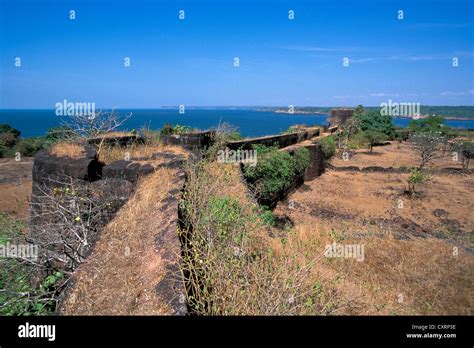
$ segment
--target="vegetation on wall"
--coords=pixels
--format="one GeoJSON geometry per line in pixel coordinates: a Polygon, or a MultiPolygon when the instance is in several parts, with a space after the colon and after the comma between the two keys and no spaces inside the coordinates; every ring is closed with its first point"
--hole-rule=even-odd
{"type": "Polygon", "coordinates": [[[257,194],[264,195],[269,195],[274,194],[289,187],[294,177],[303,173],[310,164],[310,159],[309,150],[302,148],[296,150],[292,156],[289,152],[279,151],[277,147],[268,147],[261,145],[254,145],[253,148],[257,154],[257,164],[253,166],[248,165],[244,167],[244,176],[251,184],[257,194]]]}

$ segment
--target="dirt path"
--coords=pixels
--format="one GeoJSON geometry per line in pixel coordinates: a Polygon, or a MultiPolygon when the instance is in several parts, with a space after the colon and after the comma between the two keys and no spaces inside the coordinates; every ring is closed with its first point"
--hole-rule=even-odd
{"type": "Polygon", "coordinates": [[[6,212],[24,218],[28,217],[32,180],[31,182],[32,172],[33,158],[24,157],[21,161],[16,161],[13,159],[0,159],[0,212],[6,212]]]}

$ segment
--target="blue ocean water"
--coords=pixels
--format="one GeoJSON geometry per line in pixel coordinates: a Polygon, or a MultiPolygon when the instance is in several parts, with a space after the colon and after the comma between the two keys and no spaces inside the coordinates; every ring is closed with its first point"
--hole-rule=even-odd
{"type": "MultiPolygon", "coordinates": [[[[138,129],[146,125],[151,129],[160,129],[165,123],[186,125],[203,130],[216,126],[221,122],[226,122],[238,127],[242,136],[251,137],[275,134],[283,131],[296,124],[317,125],[327,125],[328,114],[308,115],[274,113],[269,111],[262,111],[238,109],[186,109],[185,114],[179,114],[178,109],[139,109],[127,110],[117,110],[122,115],[132,112],[132,116],[124,126],[124,130],[138,129]]],[[[49,128],[60,125],[63,118],[56,116],[54,110],[14,109],[2,109],[0,113],[0,123],[6,123],[21,131],[22,137],[43,136],[49,128]]],[[[452,127],[469,128],[474,128],[474,120],[460,121],[448,120],[444,123],[452,127]]],[[[401,118],[394,118],[394,123],[399,126],[406,127],[410,120],[401,118]]]]}

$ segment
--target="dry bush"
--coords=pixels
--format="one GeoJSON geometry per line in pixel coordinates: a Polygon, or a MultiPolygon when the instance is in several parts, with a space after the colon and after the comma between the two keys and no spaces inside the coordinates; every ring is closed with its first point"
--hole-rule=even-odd
{"type": "Polygon", "coordinates": [[[60,142],[52,146],[50,150],[49,150],[52,155],[54,155],[58,157],[68,157],[76,159],[77,158],[83,157],[85,154],[85,150],[83,145],[75,143],[64,142],[60,142]]]}
{"type": "Polygon", "coordinates": [[[196,314],[207,315],[286,315],[315,313],[317,298],[317,289],[306,280],[314,261],[297,251],[295,245],[290,243],[280,246],[277,253],[268,242],[267,232],[259,216],[259,208],[247,197],[245,188],[241,182],[238,167],[230,165],[217,165],[202,161],[187,168],[187,188],[185,194],[185,226],[181,232],[183,242],[183,274],[188,292],[188,303],[196,314]]]}
{"type": "Polygon", "coordinates": [[[106,199],[98,192],[94,193],[85,183],[67,176],[60,180],[50,179],[49,185],[36,185],[36,193],[32,206],[32,213],[31,218],[33,223],[30,235],[31,242],[39,246],[41,253],[41,267],[51,270],[59,270],[71,273],[84,259],[97,238],[103,226],[113,215],[113,209],[111,201],[106,199]]]}
{"type": "Polygon", "coordinates": [[[162,200],[169,196],[169,191],[177,187],[173,179],[176,174],[176,170],[160,169],[145,178],[140,182],[136,192],[121,209],[110,223],[106,226],[87,261],[80,266],[74,275],[75,284],[69,293],[61,309],[61,314],[72,315],[162,315],[171,313],[166,303],[157,296],[155,288],[165,274],[165,262],[157,252],[155,239],[163,224],[169,217],[164,215],[160,210],[162,200]]]}

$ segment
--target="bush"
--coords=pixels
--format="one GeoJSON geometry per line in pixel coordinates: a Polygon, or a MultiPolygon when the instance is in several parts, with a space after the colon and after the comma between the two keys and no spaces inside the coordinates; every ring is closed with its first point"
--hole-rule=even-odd
{"type": "Polygon", "coordinates": [[[410,131],[409,129],[401,128],[397,128],[395,132],[395,140],[402,141],[407,141],[409,137],[410,131]]]}
{"type": "Polygon", "coordinates": [[[325,160],[327,160],[334,156],[336,153],[336,145],[335,141],[333,137],[329,136],[321,139],[320,142],[325,160]]]}
{"type": "Polygon", "coordinates": [[[372,152],[373,146],[374,146],[383,142],[387,140],[387,135],[383,133],[377,131],[373,131],[369,130],[370,131],[365,131],[361,133],[359,133],[361,138],[364,139],[367,146],[369,150],[369,152],[372,152]]]}
{"type": "Polygon", "coordinates": [[[47,149],[48,148],[57,143],[68,140],[75,137],[76,135],[73,130],[69,127],[64,125],[61,126],[48,129],[48,130],[44,139],[44,145],[47,149]]]}
{"type": "Polygon", "coordinates": [[[253,147],[257,152],[257,165],[253,167],[249,166],[244,166],[244,175],[252,184],[257,194],[270,195],[285,189],[290,185],[294,177],[304,172],[310,163],[310,159],[309,150],[302,148],[296,150],[293,156],[286,152],[280,151],[275,147],[269,147],[257,145],[253,147]]]}
{"type": "Polygon", "coordinates": [[[409,192],[412,196],[416,193],[416,186],[429,180],[429,176],[417,168],[413,168],[415,169],[412,169],[410,175],[408,179],[409,192]]]}
{"type": "Polygon", "coordinates": [[[356,113],[354,117],[358,125],[362,131],[372,131],[381,133],[385,134],[388,138],[393,139],[395,135],[395,128],[392,122],[392,117],[388,115],[383,115],[378,111],[367,111],[369,112],[356,113]]]}
{"type": "Polygon", "coordinates": [[[20,137],[21,133],[20,131],[14,128],[7,124],[0,124],[0,133],[7,133],[11,134],[16,138],[18,139],[20,137]]]}
{"type": "MultiPolygon", "coordinates": [[[[52,314],[55,310],[56,306],[56,302],[52,295],[56,292],[59,281],[62,278],[63,274],[59,272],[54,273],[43,279],[38,289],[33,289],[29,281],[31,266],[28,262],[15,258],[8,258],[0,257],[0,315],[12,315],[16,316],[43,315],[52,314]]],[[[4,213],[0,213],[0,245],[5,246],[9,241],[12,245],[18,243],[25,244],[24,235],[25,223],[4,213]]]]}
{"type": "Polygon", "coordinates": [[[172,126],[168,123],[166,123],[160,131],[160,135],[177,135],[191,132],[192,128],[188,126],[180,125],[178,124],[174,126],[172,126]]]}
{"type": "Polygon", "coordinates": [[[441,129],[442,125],[444,121],[444,118],[440,116],[436,116],[434,117],[429,117],[424,119],[412,120],[410,122],[408,126],[409,130],[414,133],[427,132],[439,132],[441,129]]]}
{"type": "Polygon", "coordinates": [[[15,147],[15,152],[19,152],[22,156],[26,156],[29,157],[33,156],[40,150],[44,148],[45,148],[44,138],[40,137],[36,137],[34,138],[29,138],[21,139],[15,147]]]}
{"type": "Polygon", "coordinates": [[[18,140],[18,139],[14,134],[10,133],[0,133],[0,147],[7,148],[11,148],[17,144],[18,140]]]}

